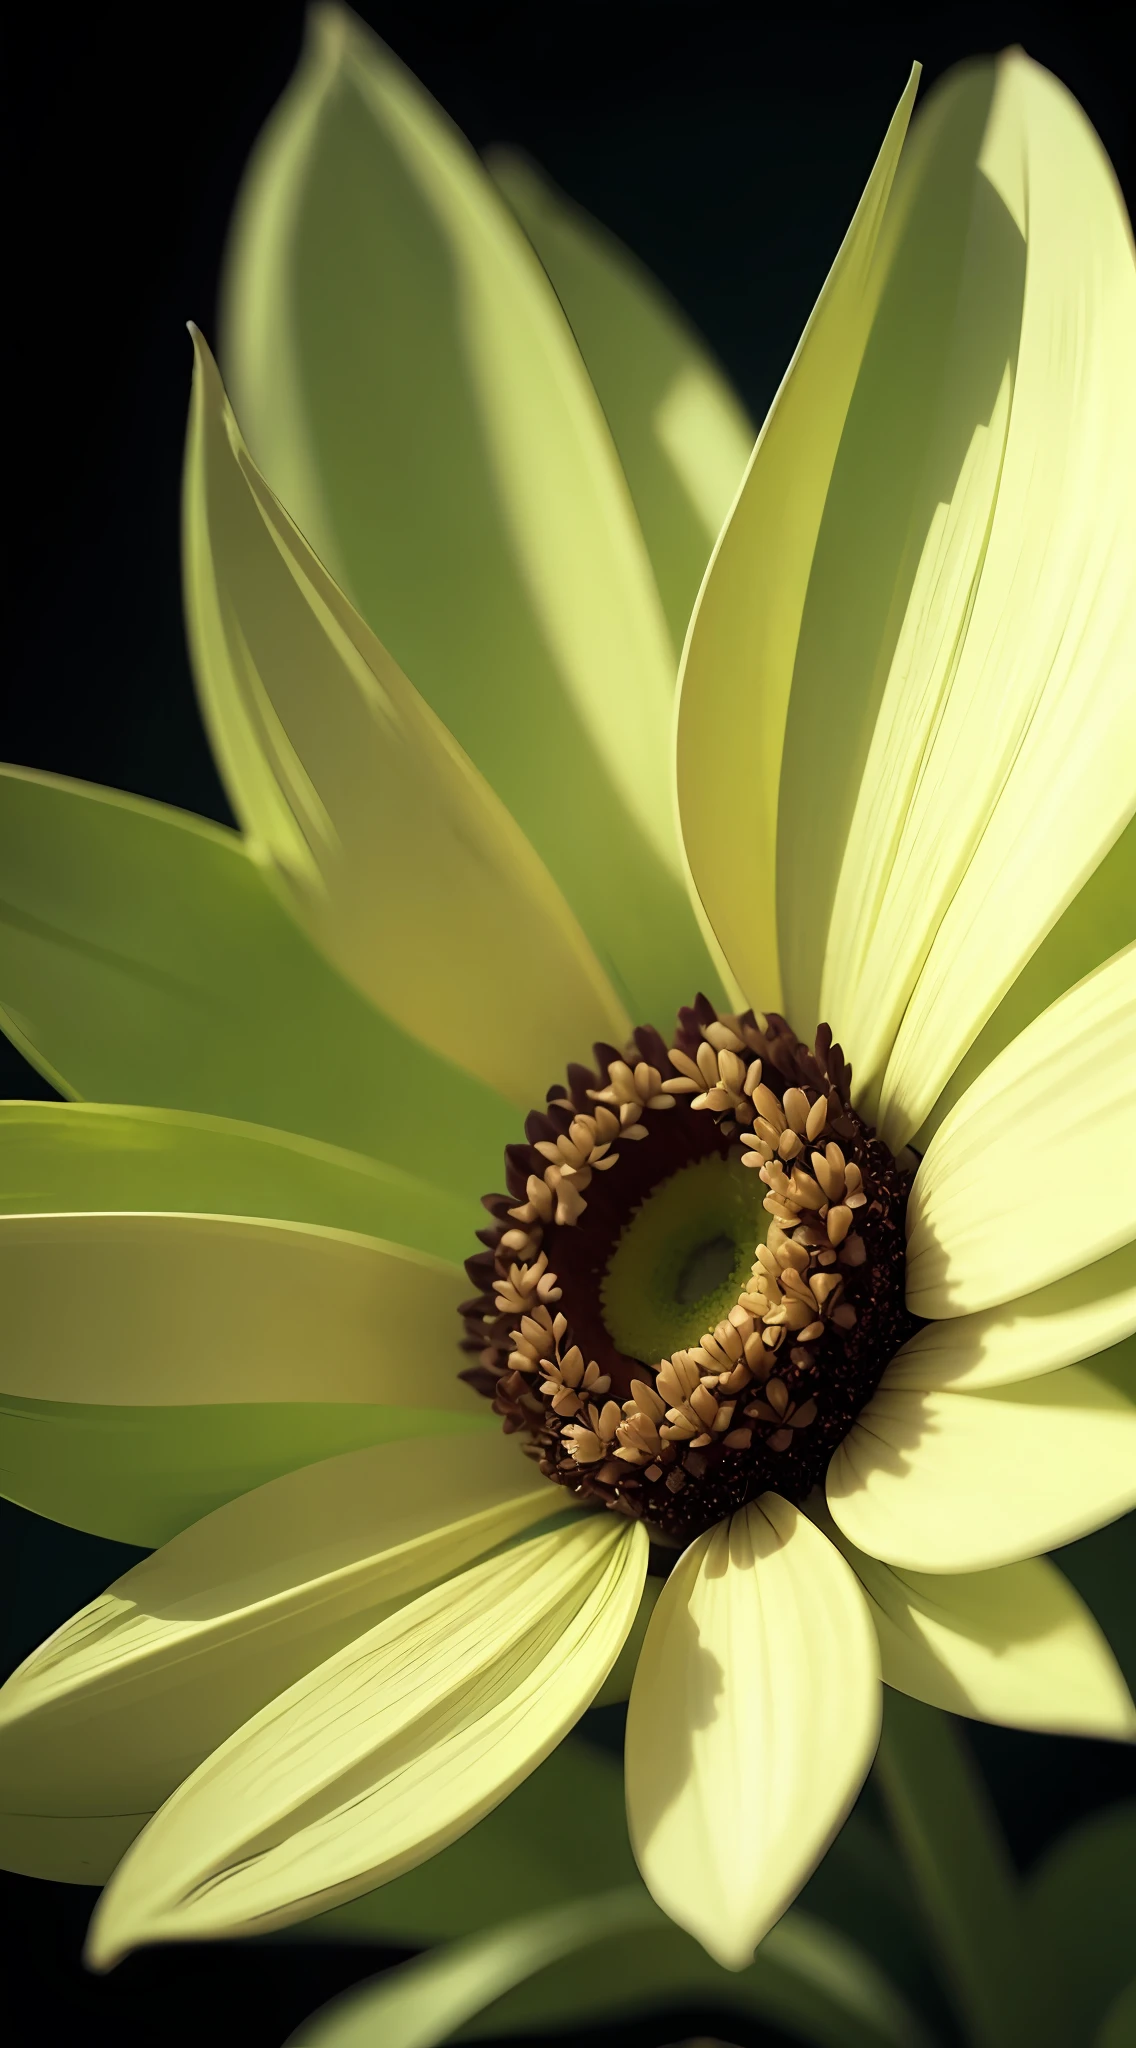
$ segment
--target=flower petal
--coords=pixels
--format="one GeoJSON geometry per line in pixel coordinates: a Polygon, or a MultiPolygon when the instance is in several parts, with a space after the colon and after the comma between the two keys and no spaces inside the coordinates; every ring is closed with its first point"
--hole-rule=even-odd
{"type": "Polygon", "coordinates": [[[590,1516],[510,1548],[426,1593],[317,1667],[242,1727],[192,1774],[145,1829],[99,1901],[88,1942],[88,1959],[104,1968],[139,1941],[270,1930],[354,1895],[422,1861],[475,1823],[544,1757],[584,1710],[616,1656],[638,1605],[649,1547],[643,1527],[590,1516]]]}
{"type": "Polygon", "coordinates": [[[670,749],[675,659],[644,544],[609,432],[561,309],[528,243],[465,140],[383,45],[344,8],[314,9],[301,66],[258,144],[239,199],[225,277],[222,357],[252,454],[328,570],[514,816],[571,904],[634,1015],[663,1023],[707,973],[706,957],[685,893],[672,805],[670,749]]]}
{"type": "Polygon", "coordinates": [[[931,1317],[953,1316],[1016,1298],[1101,1259],[1136,1238],[1136,960],[1134,944],[1053,1004],[995,1059],[946,1118],[920,1164],[908,1207],[907,1302],[915,1314],[931,1317]],[[1079,1156],[1092,1160],[1091,1192],[1056,1206],[1058,1144],[1072,1142],[1079,1156]]]}
{"type": "Polygon", "coordinates": [[[135,1816],[131,1835],[213,1749],[284,1689],[418,1591],[546,1515],[554,1503],[547,1484],[510,1440],[498,1433],[486,1437],[413,1441],[352,1452],[280,1478],[208,1516],[124,1575],[33,1653],[0,1691],[0,1852],[7,1867],[72,1882],[104,1882],[126,1845],[109,1824],[124,1814],[135,1816]],[[110,1862],[95,1868],[98,1846],[109,1836],[110,1862]]]}
{"type": "Polygon", "coordinates": [[[555,187],[529,159],[510,148],[490,151],[486,165],[535,249],[564,310],[614,439],[662,598],[677,659],[712,548],[740,485],[756,434],[739,401],[700,340],[654,279],[618,240],[555,187]]]}
{"type": "Polygon", "coordinates": [[[696,609],[681,676],[677,742],[678,799],[683,839],[695,886],[732,971],[749,1001],[762,1010],[781,1002],[775,858],[782,751],[801,622],[820,523],[852,396],[887,274],[887,205],[919,75],[915,71],[900,102],[859,206],[759,438],[744,486],[719,541],[696,609]],[[737,770],[737,747],[746,747],[745,802],[723,802],[723,779],[737,770]]]}
{"type": "Polygon", "coordinates": [[[1030,1557],[1100,1527],[1136,1504],[1136,1340],[1129,1339],[1085,1365],[1073,1365],[1032,1380],[971,1393],[895,1391],[882,1384],[829,1464],[826,1488],[829,1509],[845,1536],[868,1554],[904,1569],[937,1573],[972,1572],[1030,1557]]]}
{"type": "Polygon", "coordinates": [[[1136,805],[1136,694],[1130,686],[1136,627],[1130,564],[1136,540],[1130,479],[1136,464],[1136,268],[1119,189],[1098,141],[1070,94],[1018,51],[988,67],[965,67],[942,85],[919,117],[895,196],[909,210],[833,480],[804,616],[782,775],[779,915],[801,962],[786,968],[791,1015],[829,1019],[857,1072],[859,1099],[896,1149],[918,1130],[957,1063],[1025,964],[1124,829],[1136,805]]]}
{"type": "Polygon", "coordinates": [[[949,1111],[996,1056],[1052,1003],[1136,938],[1136,821],[1134,817],[1027,962],[951,1076],[912,1144],[922,1154],[949,1111]]]}
{"type": "Polygon", "coordinates": [[[218,1213],[320,1224],[386,1239],[460,1262],[470,1247],[470,1213],[467,1204],[449,1191],[367,1157],[263,1126],[160,1108],[5,1101],[0,1104],[0,1216],[82,1212],[147,1211],[218,1213]]]}
{"type": "Polygon", "coordinates": [[[665,1584],[641,1654],[628,1713],[625,1765],[629,1824],[635,1853],[648,1887],[669,1916],[696,1936],[721,1964],[740,1970],[795,1895],[839,1828],[870,1764],[879,1728],[880,1700],[875,1642],[863,1597],[844,1560],[806,1517],[776,1495],[770,1493],[693,1542],[665,1584]]]}
{"type": "Polygon", "coordinates": [[[414,1173],[426,1172],[475,1202],[493,1181],[514,1121],[508,1104],[381,1016],[330,968],[275,899],[262,870],[230,831],[165,807],[30,771],[0,767],[0,1022],[23,1053],[63,1094],[171,1106],[257,1122],[365,1152],[414,1173]],[[423,1141],[444,1132],[444,1151],[423,1141]]]}
{"type": "Polygon", "coordinates": [[[96,1215],[9,1217],[0,1220],[0,1298],[4,1301],[5,1337],[0,1377],[5,1392],[25,1399],[146,1405],[307,1400],[383,1403],[476,1413],[477,1399],[460,1383],[457,1308],[468,1286],[460,1270],[426,1255],[347,1232],[269,1220],[208,1216],[96,1215]]]}
{"type": "Polygon", "coordinates": [[[223,1504],[286,1473],[356,1449],[425,1436],[495,1436],[499,1425],[482,1402],[482,1414],[447,1409],[311,1400],[152,1406],[23,1400],[0,1394],[0,1494],[41,1516],[112,1540],[154,1548],[223,1504]]]}
{"type": "Polygon", "coordinates": [[[1112,1739],[1136,1738],[1136,1710],[1111,1650],[1093,1616],[1061,1573],[1044,1559],[1029,1559],[987,1571],[935,1575],[897,1571],[860,1551],[845,1538],[819,1503],[809,1509],[849,1562],[865,1590],[879,1642],[882,1677],[887,1684],[942,1710],[1015,1727],[1112,1739]]]}
{"type": "Polygon", "coordinates": [[[499,799],[331,580],[247,456],[208,348],[195,336],[196,364],[186,458],[184,517],[187,626],[203,709],[235,811],[270,865],[289,907],[320,949],[376,1006],[406,1030],[524,1107],[543,1099],[552,1073],[597,1038],[621,1043],[630,1030],[625,1012],[557,886],[499,799]]]}
{"type": "Polygon", "coordinates": [[[1038,1290],[985,1311],[928,1322],[900,1349],[887,1368],[883,1383],[890,1390],[933,1390],[941,1388],[969,1392],[1038,1376],[1105,1351],[1136,1330],[1136,1244],[1128,1244],[1093,1264],[1084,1266],[1038,1290]]]}

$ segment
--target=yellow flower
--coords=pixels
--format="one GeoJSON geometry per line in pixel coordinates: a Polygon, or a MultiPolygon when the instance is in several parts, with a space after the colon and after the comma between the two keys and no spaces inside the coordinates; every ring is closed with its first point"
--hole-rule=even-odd
{"type": "Polygon", "coordinates": [[[135,1943],[278,1927],[386,1881],[459,1836],[545,1758],[631,1650],[626,1793],[638,1863],[657,1900],[722,1962],[740,1967],[801,1885],[853,1801],[876,1744],[882,1678],[923,1700],[1014,1725],[1131,1736],[1134,1708],[1099,1631],[1044,1552],[1136,1502],[1136,990],[1131,562],[1136,274],[1123,212],[1097,141],[1062,88],[1019,54],[957,74],[930,99],[905,147],[909,88],[717,544],[685,647],[676,733],[681,845],[670,801],[672,629],[692,598],[699,544],[729,501],[730,406],[688,336],[521,178],[504,175],[569,311],[632,294],[666,389],[604,366],[606,420],[533,250],[462,145],[385,53],[330,15],[254,166],[237,231],[229,352],[250,455],[201,343],[185,481],[187,616],[204,711],[244,840],[131,800],[14,772],[5,778],[6,1010],[13,1035],[69,1093],[150,1107],[12,1105],[5,1113],[6,1464],[12,1495],[80,1526],[163,1545],[41,1648],[4,1689],[0,1741],[7,1860],[51,1876],[112,1877],[91,1930],[101,1965],[135,1943]],[[459,1266],[506,1143],[468,1291],[459,1266]]]}

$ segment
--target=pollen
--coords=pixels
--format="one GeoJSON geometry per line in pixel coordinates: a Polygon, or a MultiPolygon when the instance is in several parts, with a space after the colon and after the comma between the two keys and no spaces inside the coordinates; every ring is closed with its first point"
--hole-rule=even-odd
{"type": "Polygon", "coordinates": [[[594,1047],[594,1066],[575,1066],[525,1123],[525,1144],[506,1149],[506,1192],[482,1198],[492,1220],[466,1270],[478,1293],[462,1307],[468,1381],[484,1394],[548,1479],[682,1541],[770,1488],[797,1502],[812,1490],[896,1351],[917,1324],[904,1305],[904,1218],[911,1176],[851,1106],[851,1071],[825,1025],[809,1051],[780,1016],[720,1013],[701,996],[680,1014],[671,1044],[645,1026],[625,1048],[594,1047]],[[722,1243],[728,1280],[704,1298],[715,1320],[679,1331],[684,1311],[671,1283],[667,1301],[627,1302],[628,1271],[651,1293],[650,1273],[710,1272],[722,1243]],[[677,1319],[662,1355],[636,1356],[669,1317],[677,1319]],[[745,1240],[739,1267],[730,1238],[719,1238],[724,1214],[745,1240]],[[752,1210],[737,1202],[739,1183],[754,1187],[752,1210]]]}

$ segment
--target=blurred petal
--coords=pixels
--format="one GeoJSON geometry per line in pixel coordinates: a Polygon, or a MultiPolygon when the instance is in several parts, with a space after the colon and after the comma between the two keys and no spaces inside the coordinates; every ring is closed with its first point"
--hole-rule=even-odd
{"type": "Polygon", "coordinates": [[[638,1606],[648,1547],[643,1527],[590,1516],[510,1548],[418,1598],[318,1667],[241,1728],[177,1790],[137,1841],[99,1903],[88,1940],[88,1959],[104,1968],[140,1941],[269,1930],[334,1904],[425,1860],[497,1804],[554,1746],[586,1707],[614,1660],[638,1606]]]}
{"type": "Polygon", "coordinates": [[[673,816],[670,752],[675,660],[646,550],[609,432],[561,309],[526,239],[463,138],[387,49],[343,8],[315,8],[300,68],[257,145],[238,203],[225,277],[222,355],[238,415],[257,462],[328,570],[517,820],[561,888],[634,1015],[664,1024],[708,972],[706,958],[685,893],[673,816]]]}
{"type": "Polygon", "coordinates": [[[682,834],[695,885],[717,938],[747,999],[762,1011],[782,1001],[775,866],[781,760],[801,622],[825,502],[861,365],[888,272],[887,205],[919,76],[911,77],[847,235],[760,436],[741,494],[719,542],[696,613],[682,671],[677,742],[678,792],[682,834]],[[724,802],[722,793],[739,769],[738,747],[745,747],[745,802],[724,802]]]}
{"type": "Polygon", "coordinates": [[[973,1082],[1005,1047],[1052,1003],[1136,938],[1136,821],[1134,817],[1020,972],[997,1008],[954,1071],[912,1144],[923,1153],[947,1114],[973,1082]]]}
{"type": "Polygon", "coordinates": [[[257,1122],[369,1153],[476,1200],[495,1179],[515,1121],[507,1103],[382,1017],[329,967],[274,898],[265,875],[234,834],[195,817],[127,796],[20,769],[0,768],[0,999],[3,1028],[38,1070],[66,1095],[171,1106],[257,1122]]]}
{"type": "Polygon", "coordinates": [[[96,1215],[9,1217],[0,1220],[0,1297],[4,1303],[5,1335],[0,1376],[4,1391],[25,1399],[134,1405],[331,1400],[476,1412],[477,1397],[460,1383],[457,1308],[468,1286],[460,1270],[425,1255],[354,1234],[314,1226],[220,1216],[96,1215]]]}
{"type": "Polygon", "coordinates": [[[266,1401],[157,1406],[24,1400],[0,1394],[0,1494],[41,1516],[101,1536],[144,1547],[157,1547],[213,1510],[280,1475],[359,1448],[425,1436],[496,1434],[500,1425],[483,1402],[480,1413],[416,1406],[389,1406],[370,1402],[266,1401]]]}
{"type": "Polygon", "coordinates": [[[1136,1238],[1136,950],[1135,944],[1096,971],[1035,1020],[984,1072],[943,1122],[919,1167],[908,1207],[907,1302],[914,1313],[930,1317],[954,1316],[1016,1298],[1097,1261],[1136,1238]],[[1072,1144],[1078,1157],[1092,1161],[1089,1188],[1074,1199],[1060,1200],[1060,1146],[1072,1144]]]}
{"type": "Polygon", "coordinates": [[[217,1745],[270,1700],[414,1593],[550,1513],[551,1491],[513,1442],[496,1432],[493,1436],[404,1442],[350,1453],[280,1478],[205,1518],[127,1573],[39,1648],[0,1690],[0,1860],[29,1874],[78,1882],[105,1881],[123,1849],[110,1824],[125,1813],[136,1817],[133,1831],[217,1745]],[[109,1838],[111,1860],[95,1870],[98,1844],[109,1838]]]}
{"type": "Polygon", "coordinates": [[[29,1102],[0,1102],[0,1216],[123,1211],[196,1212],[308,1222],[393,1240],[418,1250],[461,1260],[470,1250],[470,1206],[448,1191],[362,1155],[261,1126],[166,1109],[29,1102]]]}
{"type": "Polygon", "coordinates": [[[753,446],[756,431],[699,337],[651,275],[618,240],[555,187],[529,159],[512,149],[495,149],[486,160],[492,176],[528,235],[560,300],[610,429],[628,484],[666,612],[677,659],[712,548],[740,484],[753,446]]]}
{"type": "Polygon", "coordinates": [[[1136,462],[1136,266],[1118,187],[1094,133],[1067,91],[1017,51],[990,65],[965,67],[941,85],[919,116],[895,186],[896,236],[888,280],[829,492],[800,635],[780,794],[778,902],[788,1010],[806,1035],[818,1013],[830,1020],[857,1072],[858,1096],[895,1148],[909,1140],[1016,975],[1120,835],[1136,807],[1132,475],[1136,462]]]}
{"type": "Polygon", "coordinates": [[[1061,1573],[1044,1559],[1033,1559],[961,1575],[899,1572],[861,1552],[844,1537],[819,1503],[809,1509],[850,1563],[865,1590],[879,1642],[882,1677],[887,1684],[942,1710],[1016,1727],[1091,1737],[1131,1739],[1136,1735],[1136,1711],[1117,1663],[1093,1616],[1061,1573]]]}
{"type": "Polygon", "coordinates": [[[631,1840],[646,1883],[663,1909],[729,1969],[741,1969],[805,1881],[850,1809],[876,1748],[880,1709],[878,1657],[864,1598],[843,1558],[804,1515],[772,1493],[693,1542],[665,1584],[641,1654],[628,1713],[625,1771],[631,1840]]]}
{"type": "Polygon", "coordinates": [[[1027,1295],[985,1311],[928,1322],[898,1352],[887,1369],[888,1389],[972,1391],[1033,1378],[1109,1349],[1136,1330],[1136,1244],[1126,1245],[1109,1255],[1027,1295]]]}
{"type": "Polygon", "coordinates": [[[318,946],[378,1007],[411,1033],[523,1106],[544,1099],[550,1077],[596,1038],[622,1042],[630,1030],[625,1012],[555,883],[505,808],[328,576],[250,461],[205,344],[198,337],[185,478],[186,610],[194,667],[218,762],[240,820],[271,863],[288,905],[318,946]]]}
{"type": "Polygon", "coordinates": [[[1136,1504],[1136,1340],[1129,1339],[1085,1365],[1073,1365],[1032,1380],[972,1393],[892,1391],[887,1376],[830,1462],[826,1486],[828,1507],[844,1535],[868,1554],[904,1569],[940,1573],[981,1571],[1052,1549],[1110,1521],[1136,1504]]]}

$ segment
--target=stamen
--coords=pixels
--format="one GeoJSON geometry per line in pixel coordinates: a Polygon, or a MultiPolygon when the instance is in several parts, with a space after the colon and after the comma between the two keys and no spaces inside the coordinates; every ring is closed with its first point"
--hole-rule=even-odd
{"type": "MultiPolygon", "coordinates": [[[[477,1360],[463,1376],[491,1399],[507,1431],[525,1432],[525,1448],[550,1479],[684,1539],[770,1487],[797,1501],[813,1488],[892,1356],[916,1325],[903,1301],[904,1212],[911,1178],[851,1107],[851,1072],[826,1026],[809,1053],[781,1017],[719,1013],[701,996],[680,1014],[672,1046],[647,1027],[624,1049],[597,1045],[593,1070],[577,1065],[526,1123],[526,1144],[506,1150],[506,1194],[484,1198],[494,1224],[466,1268],[478,1292],[463,1308],[467,1349],[477,1360]],[[686,1168],[713,1159],[738,1159],[763,1182],[768,1229],[734,1302],[710,1330],[665,1357],[639,1359],[617,1349],[603,1315],[604,1278],[622,1233],[654,1191],[686,1168]]],[[[706,1246],[692,1254],[693,1270],[704,1270],[706,1246]]]]}

